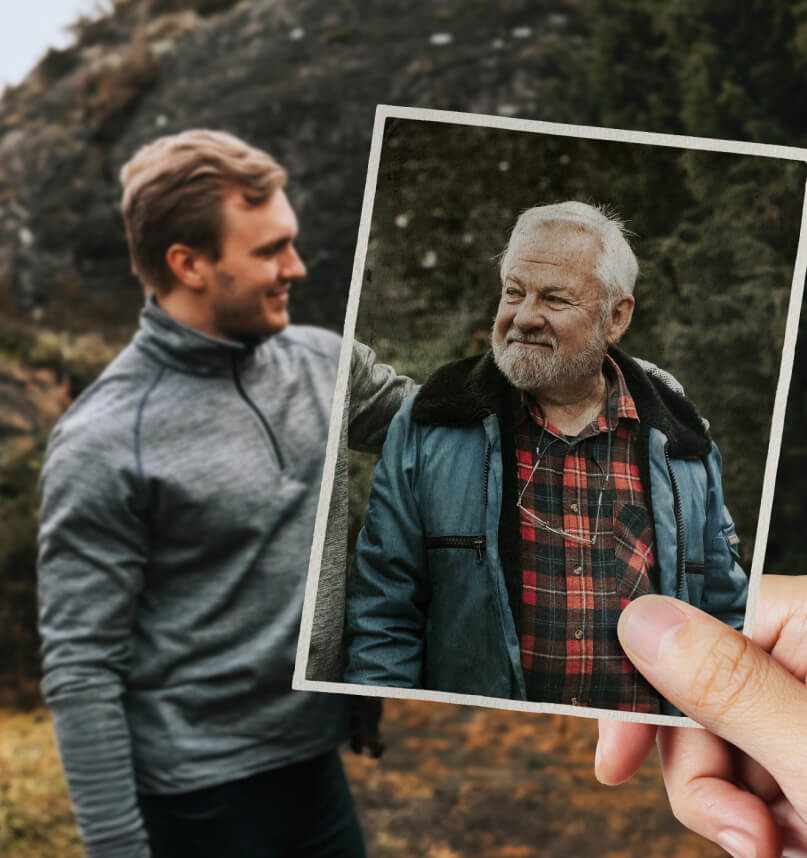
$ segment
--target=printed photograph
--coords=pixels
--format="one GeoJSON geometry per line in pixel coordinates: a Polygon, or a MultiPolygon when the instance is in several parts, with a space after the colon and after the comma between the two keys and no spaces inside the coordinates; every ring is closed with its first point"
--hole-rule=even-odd
{"type": "Polygon", "coordinates": [[[620,614],[635,599],[650,592],[674,597],[741,631],[746,620],[752,569],[761,571],[771,507],[763,504],[764,477],[775,475],[782,424],[773,424],[775,399],[786,400],[793,347],[783,361],[788,315],[793,329],[799,307],[790,296],[802,214],[800,205],[774,211],[755,203],[760,185],[777,183],[801,204],[805,164],[721,141],[648,143],[648,135],[566,128],[554,134],[538,123],[514,127],[441,120],[441,113],[379,108],[377,160],[371,158],[365,207],[369,231],[360,281],[354,273],[345,339],[353,342],[341,425],[353,450],[362,448],[362,356],[412,381],[378,455],[357,453],[330,459],[319,514],[326,529],[319,559],[315,539],[298,661],[303,688],[336,682],[341,689],[394,695],[404,688],[438,699],[585,714],[634,713],[647,719],[680,714],[628,661],[616,636],[620,614]],[[328,549],[348,527],[348,563],[328,549]],[[735,195],[742,216],[713,202],[735,195]]]}

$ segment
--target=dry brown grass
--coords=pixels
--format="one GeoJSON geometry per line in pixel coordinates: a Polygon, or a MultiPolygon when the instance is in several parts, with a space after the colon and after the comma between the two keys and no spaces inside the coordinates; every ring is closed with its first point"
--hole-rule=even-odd
{"type": "Polygon", "coordinates": [[[84,858],[85,853],[79,841],[49,717],[44,710],[22,713],[0,709],[0,854],[5,858],[84,858]]]}
{"type": "MultiPolygon", "coordinates": [[[[345,753],[345,761],[368,844],[368,854],[376,858],[564,858],[634,858],[718,858],[722,851],[679,826],[669,810],[655,754],[632,781],[615,791],[598,785],[591,774],[596,723],[588,719],[519,713],[421,702],[386,700],[382,733],[389,748],[380,761],[345,753]]],[[[83,858],[48,714],[42,707],[27,714],[0,708],[0,857],[5,858],[83,858]]]]}

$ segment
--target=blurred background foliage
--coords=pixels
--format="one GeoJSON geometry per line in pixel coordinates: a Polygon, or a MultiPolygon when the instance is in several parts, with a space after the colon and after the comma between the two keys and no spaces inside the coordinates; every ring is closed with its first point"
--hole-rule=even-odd
{"type": "MultiPolygon", "coordinates": [[[[692,0],[484,0],[443,2],[279,0],[110,0],[104,12],[76,23],[74,46],[49,53],[24,83],[3,93],[0,114],[0,611],[1,686],[20,702],[36,702],[35,570],[36,481],[47,434],[57,416],[124,344],[134,328],[141,293],[128,272],[115,173],[136,146],[157,135],[196,125],[224,128],[272,151],[293,176],[289,191],[301,222],[300,248],[311,275],[294,296],[295,320],[341,329],[375,103],[393,103],[807,147],[807,115],[803,108],[807,54],[807,1],[696,2],[692,0]]],[[[498,291],[495,260],[520,209],[536,203],[571,197],[611,205],[628,221],[642,266],[637,314],[625,347],[672,370],[709,420],[725,457],[727,496],[750,562],[771,409],[803,195],[804,165],[730,156],[401,122],[389,123],[364,293],[359,330],[385,358],[420,381],[447,359],[484,351],[498,291]]],[[[804,508],[802,475],[807,459],[807,356],[797,351],[766,561],[767,571],[807,571],[807,552],[798,537],[804,508]]],[[[371,465],[351,461],[353,501],[366,490],[371,465]]]]}
{"type": "MultiPolygon", "coordinates": [[[[585,93],[580,97],[586,113],[597,113],[596,124],[801,146],[807,145],[807,115],[802,108],[807,58],[807,3],[753,0],[740,6],[725,0],[707,4],[686,0],[667,3],[656,0],[583,0],[583,8],[591,24],[585,93]]],[[[757,334],[778,312],[791,279],[784,276],[770,292],[765,287],[765,266],[784,273],[795,258],[767,228],[783,217],[797,224],[802,204],[801,191],[788,193],[789,180],[783,175],[773,182],[765,167],[758,173],[752,160],[738,166],[731,180],[709,170],[702,155],[683,159],[688,190],[703,213],[711,208],[715,215],[710,252],[683,223],[679,226],[675,267],[687,268],[696,283],[710,274],[700,266],[726,247],[732,272],[743,276],[732,282],[741,286],[725,304],[729,313],[746,299],[754,304],[754,311],[737,315],[721,334],[758,357],[757,371],[747,378],[729,362],[720,390],[722,413],[702,405],[718,434],[719,422],[763,425],[770,417],[755,410],[759,391],[776,383],[775,356],[763,349],[757,334]]],[[[807,415],[807,353],[797,346],[765,560],[765,572],[807,572],[807,550],[798,535],[804,515],[804,477],[807,451],[803,428],[807,415]]],[[[737,478],[741,494],[728,494],[732,510],[739,520],[753,521],[748,474],[741,473],[750,459],[761,456],[763,448],[723,449],[729,485],[737,478]]],[[[708,371],[711,360],[698,349],[687,357],[693,372],[708,371]]],[[[802,313],[798,342],[803,345],[807,320],[802,313]]],[[[670,320],[672,333],[681,328],[677,315],[670,320]]],[[[747,525],[740,535],[748,545],[747,525]]]]}

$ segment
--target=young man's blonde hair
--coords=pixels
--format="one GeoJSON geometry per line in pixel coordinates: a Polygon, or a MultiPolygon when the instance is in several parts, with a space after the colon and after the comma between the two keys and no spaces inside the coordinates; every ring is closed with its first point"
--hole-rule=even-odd
{"type": "Polygon", "coordinates": [[[130,251],[132,269],[147,289],[152,288],[158,292],[169,292],[174,284],[174,278],[165,258],[167,249],[173,244],[180,243],[207,254],[214,262],[219,258],[223,233],[222,203],[226,194],[233,189],[240,189],[247,203],[258,206],[286,183],[287,173],[269,154],[247,144],[229,133],[199,129],[159,138],[139,149],[120,171],[120,180],[123,187],[122,209],[130,251]]]}

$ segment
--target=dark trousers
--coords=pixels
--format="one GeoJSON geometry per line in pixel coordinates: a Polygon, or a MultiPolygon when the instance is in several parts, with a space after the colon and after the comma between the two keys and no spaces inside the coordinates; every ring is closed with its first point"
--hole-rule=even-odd
{"type": "Polygon", "coordinates": [[[366,850],[338,750],[323,755],[241,780],[178,795],[139,795],[139,802],[150,842],[152,858],[364,858],[366,850]]]}

